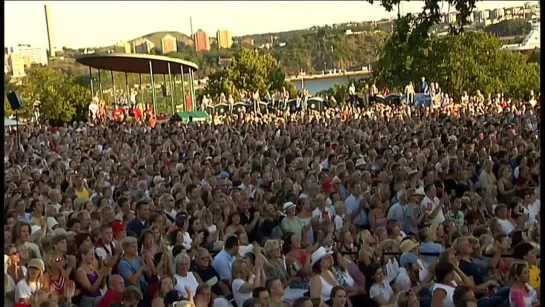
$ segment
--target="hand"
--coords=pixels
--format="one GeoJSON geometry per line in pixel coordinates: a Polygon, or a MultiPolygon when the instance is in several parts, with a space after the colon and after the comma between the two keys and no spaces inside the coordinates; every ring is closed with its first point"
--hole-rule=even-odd
{"type": "Polygon", "coordinates": [[[189,286],[186,285],[184,288],[185,292],[186,290],[187,296],[188,301],[193,302],[193,296],[189,287],[189,286]]]}
{"type": "Polygon", "coordinates": [[[104,277],[110,275],[112,271],[112,268],[110,267],[105,266],[101,268],[98,273],[99,275],[104,277]]]}
{"type": "Polygon", "coordinates": [[[72,268],[72,269],[76,267],[77,263],[76,257],[72,255],[67,255],[67,259],[68,267],[72,268]]]}
{"type": "Polygon", "coordinates": [[[69,299],[73,297],[75,294],[75,284],[73,281],[69,280],[66,282],[65,293],[65,297],[69,299]]]}
{"type": "MultiPolygon", "coordinates": [[[[150,264],[153,263],[153,259],[151,253],[149,251],[145,251],[143,255],[143,259],[146,264],[150,264]]],[[[198,239],[198,236],[197,237],[198,239]]]]}
{"type": "Polygon", "coordinates": [[[255,212],[254,216],[254,220],[255,218],[257,220],[259,217],[260,216],[260,212],[258,211],[259,212],[255,212]]]}

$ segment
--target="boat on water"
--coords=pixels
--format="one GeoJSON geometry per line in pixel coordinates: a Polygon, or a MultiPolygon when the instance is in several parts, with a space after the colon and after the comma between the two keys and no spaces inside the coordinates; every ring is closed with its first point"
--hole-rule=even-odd
{"type": "Polygon", "coordinates": [[[511,51],[515,51],[527,54],[540,49],[540,21],[533,21],[532,24],[532,28],[528,35],[526,36],[521,44],[512,44],[501,46],[501,50],[511,51]]]}

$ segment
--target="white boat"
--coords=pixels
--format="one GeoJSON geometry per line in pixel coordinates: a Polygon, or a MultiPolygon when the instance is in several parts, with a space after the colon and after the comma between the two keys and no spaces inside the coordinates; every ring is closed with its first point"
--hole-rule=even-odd
{"type": "Polygon", "coordinates": [[[517,51],[523,53],[530,53],[535,50],[540,48],[540,21],[536,21],[532,23],[532,29],[528,35],[525,38],[521,44],[511,44],[502,46],[500,50],[513,51],[517,51]]]}

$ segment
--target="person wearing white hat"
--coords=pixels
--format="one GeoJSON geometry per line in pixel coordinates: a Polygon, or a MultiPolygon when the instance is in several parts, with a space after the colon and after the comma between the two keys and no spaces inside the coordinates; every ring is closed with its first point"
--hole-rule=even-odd
{"type": "Polygon", "coordinates": [[[334,287],[339,285],[331,270],[333,264],[333,260],[332,256],[333,252],[322,246],[312,253],[311,258],[311,265],[312,271],[316,273],[310,280],[310,298],[320,298],[324,302],[330,299],[331,291],[334,287]]]}
{"type": "Polygon", "coordinates": [[[281,222],[281,228],[284,233],[291,232],[298,236],[301,241],[303,232],[304,226],[300,219],[296,215],[296,205],[292,202],[286,202],[283,206],[283,212],[286,216],[281,222]]]}
{"type": "Polygon", "coordinates": [[[43,261],[35,258],[30,260],[27,266],[28,268],[28,272],[26,276],[21,280],[17,284],[15,291],[15,303],[28,303],[30,298],[35,291],[43,287],[43,274],[45,269],[45,265],[43,261]]]}

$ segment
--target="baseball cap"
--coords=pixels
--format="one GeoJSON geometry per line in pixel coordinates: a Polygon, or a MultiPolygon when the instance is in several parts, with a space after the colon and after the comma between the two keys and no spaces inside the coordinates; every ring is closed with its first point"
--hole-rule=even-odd
{"type": "Polygon", "coordinates": [[[27,266],[29,268],[33,268],[38,269],[43,272],[44,272],[45,268],[45,265],[43,261],[39,259],[35,258],[30,260],[27,266]]]}
{"type": "Polygon", "coordinates": [[[401,255],[399,263],[401,267],[406,267],[411,264],[416,263],[417,263],[417,258],[415,254],[414,253],[406,252],[401,255]]]}
{"type": "Polygon", "coordinates": [[[124,224],[118,221],[112,223],[112,230],[114,237],[121,232],[125,230],[126,230],[126,228],[124,224]]]}

